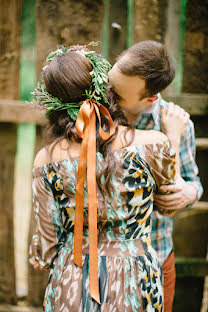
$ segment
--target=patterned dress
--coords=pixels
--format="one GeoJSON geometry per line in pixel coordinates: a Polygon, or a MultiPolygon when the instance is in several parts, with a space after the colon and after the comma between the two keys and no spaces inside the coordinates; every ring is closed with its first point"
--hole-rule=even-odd
{"type": "MultiPolygon", "coordinates": [[[[159,185],[173,183],[175,171],[175,153],[170,149],[169,142],[166,142],[126,147],[113,152],[117,162],[117,167],[111,181],[114,187],[111,199],[107,195],[105,200],[97,189],[98,205],[98,264],[99,286],[101,304],[96,303],[90,296],[89,281],[88,211],[87,189],[85,192],[82,269],[75,265],[73,259],[74,254],[73,250],[76,183],[79,157],[73,157],[47,164],[37,168],[33,169],[33,204],[39,233],[33,239],[39,247],[39,251],[33,252],[33,256],[43,265],[50,270],[43,306],[43,311],[69,312],[118,312],[163,311],[163,298],[162,277],[156,254],[150,243],[151,221],[151,215],[153,208],[154,193],[159,185]]],[[[100,170],[104,161],[102,154],[97,152],[97,163],[100,170]]]]}

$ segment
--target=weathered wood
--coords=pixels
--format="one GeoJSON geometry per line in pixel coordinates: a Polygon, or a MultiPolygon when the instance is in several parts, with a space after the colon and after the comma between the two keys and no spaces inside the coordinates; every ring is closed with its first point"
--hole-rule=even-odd
{"type": "MultiPolygon", "coordinates": [[[[48,0],[37,0],[36,24],[37,30],[36,32],[37,36],[37,72],[39,77],[41,69],[45,63],[45,59],[49,52],[56,49],[57,44],[63,44],[66,46],[77,44],[87,44],[93,41],[100,41],[101,39],[102,26],[104,11],[104,6],[103,1],[91,0],[92,1],[85,0],[81,1],[73,0],[64,0],[60,1],[48,0]]],[[[92,47],[100,53],[100,47],[96,48],[92,47]]]]}
{"type": "Polygon", "coordinates": [[[207,164],[208,156],[208,149],[198,149],[196,155],[196,163],[198,164],[199,170],[199,174],[202,185],[204,190],[203,194],[201,198],[202,201],[207,201],[208,203],[208,191],[207,182],[208,168],[207,164]]]}
{"type": "Polygon", "coordinates": [[[39,125],[40,125],[44,124],[46,120],[43,111],[38,110],[33,108],[32,105],[28,104],[27,103],[15,100],[6,100],[0,99],[0,122],[9,122],[18,123],[22,122],[27,123],[35,123],[39,125]]]}
{"type": "MultiPolygon", "coordinates": [[[[35,123],[40,125],[44,125],[46,120],[43,112],[33,108],[32,105],[27,104],[27,103],[15,100],[0,99],[0,122],[12,122],[16,123],[20,122],[31,123],[35,123]]],[[[204,94],[189,94],[183,93],[179,95],[171,94],[163,94],[164,100],[171,101],[178,105],[182,107],[192,115],[201,115],[208,114],[208,95],[204,94]]],[[[201,138],[196,140],[196,142],[198,145],[199,149],[206,148],[207,144],[206,138],[201,138]]]]}
{"type": "Polygon", "coordinates": [[[21,122],[25,123],[29,123],[44,124],[46,119],[43,112],[33,108],[32,105],[27,104],[27,103],[15,100],[6,100],[0,99],[0,122],[4,122],[21,123],[21,122]]]}
{"type": "Polygon", "coordinates": [[[177,277],[186,276],[202,277],[208,275],[208,260],[207,260],[204,258],[192,258],[180,257],[176,257],[175,260],[176,267],[176,271],[177,277]]]}
{"type": "Polygon", "coordinates": [[[168,0],[151,0],[147,1],[143,0],[134,0],[133,21],[133,42],[135,43],[139,41],[146,40],[154,40],[164,42],[165,38],[165,34],[167,25],[167,10],[168,0]]]}
{"type": "Polygon", "coordinates": [[[183,30],[182,28],[181,30],[181,2],[179,1],[168,1],[167,18],[167,27],[165,37],[165,45],[167,49],[173,60],[176,69],[174,81],[169,85],[167,91],[177,93],[181,92],[182,80],[182,63],[181,42],[180,37],[183,30]]]}
{"type": "Polygon", "coordinates": [[[0,123],[0,170],[2,179],[0,197],[0,302],[12,303],[16,303],[15,282],[14,253],[14,242],[13,219],[13,199],[14,177],[14,167],[16,151],[16,126],[14,125],[5,123],[5,124],[0,123]]]}
{"type": "Polygon", "coordinates": [[[183,75],[183,91],[186,92],[203,93],[207,93],[208,91],[207,83],[208,79],[208,64],[207,60],[208,56],[208,47],[207,43],[208,27],[207,29],[208,11],[207,9],[208,5],[208,0],[188,0],[186,6],[186,18],[184,44],[184,52],[183,75]]]}
{"type": "Polygon", "coordinates": [[[176,280],[176,288],[174,301],[173,310],[175,312],[182,312],[186,311],[195,312],[199,312],[200,310],[201,303],[202,299],[203,287],[203,283],[204,277],[198,277],[185,276],[181,277],[177,277],[176,280]]]}
{"type": "MultiPolygon", "coordinates": [[[[14,167],[16,150],[16,125],[15,125],[5,123],[0,125],[0,169],[2,178],[0,198],[0,281],[0,301],[3,303],[16,303],[15,279],[14,256],[13,210],[14,167]]],[[[19,70],[20,48],[21,5],[23,1],[7,0],[2,0],[0,3],[0,45],[1,49],[0,60],[0,98],[9,99],[18,99],[19,95],[19,70]]]]}
{"type": "Polygon", "coordinates": [[[108,58],[111,63],[112,64],[116,62],[116,58],[122,51],[126,49],[126,37],[127,33],[126,29],[127,23],[127,1],[121,0],[114,1],[112,0],[110,2],[109,15],[110,13],[109,24],[109,49],[108,58]]]}
{"type": "Polygon", "coordinates": [[[19,96],[19,63],[20,41],[21,12],[22,0],[17,1],[13,0],[2,0],[0,3],[0,45],[1,49],[0,62],[0,97],[10,99],[17,99],[19,96]]]}
{"type": "Polygon", "coordinates": [[[16,306],[10,305],[6,305],[7,304],[3,305],[0,305],[0,312],[40,312],[42,311],[42,307],[36,308],[35,308],[31,306],[25,306],[20,304],[16,306]]]}
{"type": "Polygon", "coordinates": [[[198,150],[205,150],[203,149],[207,150],[208,148],[208,138],[196,138],[196,146],[198,150]]]}
{"type": "Polygon", "coordinates": [[[192,115],[203,115],[208,114],[208,95],[206,94],[185,93],[182,93],[178,95],[167,93],[169,94],[163,93],[163,95],[164,99],[170,102],[173,102],[178,105],[182,107],[188,112],[192,115]]]}
{"type": "Polygon", "coordinates": [[[177,213],[174,218],[174,230],[173,235],[175,251],[176,256],[181,257],[193,257],[206,258],[207,250],[207,244],[208,222],[208,215],[207,208],[203,209],[207,206],[206,202],[201,208],[201,210],[196,208],[196,212],[194,209],[186,208],[182,211],[177,213]]]}
{"type": "Polygon", "coordinates": [[[186,219],[195,215],[203,213],[208,212],[208,202],[203,202],[202,201],[195,203],[195,204],[187,209],[186,208],[181,211],[178,214],[177,212],[176,218],[177,220],[182,219],[186,219]]]}

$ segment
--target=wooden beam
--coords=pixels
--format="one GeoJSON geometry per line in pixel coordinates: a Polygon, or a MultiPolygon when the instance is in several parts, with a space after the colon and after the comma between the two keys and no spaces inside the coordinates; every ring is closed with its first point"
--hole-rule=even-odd
{"type": "Polygon", "coordinates": [[[2,304],[0,306],[0,312],[40,312],[42,311],[42,307],[38,307],[26,306],[19,304],[21,305],[16,306],[12,305],[2,304]]]}
{"type": "Polygon", "coordinates": [[[178,95],[170,93],[163,93],[163,96],[165,100],[169,102],[173,102],[178,105],[182,107],[191,115],[204,115],[208,114],[208,94],[200,94],[182,93],[178,95]]]}
{"type": "Polygon", "coordinates": [[[198,202],[197,202],[189,209],[196,209],[205,211],[206,209],[208,212],[208,202],[200,201],[198,202]]]}
{"type": "Polygon", "coordinates": [[[206,213],[208,212],[208,202],[199,201],[194,204],[189,208],[185,208],[181,211],[180,211],[175,215],[175,219],[182,219],[194,216],[194,215],[206,213]]]}
{"type": "Polygon", "coordinates": [[[204,150],[208,149],[208,138],[196,138],[196,144],[197,150],[201,150],[206,149],[204,150]]]}
{"type": "Polygon", "coordinates": [[[46,119],[45,118],[44,113],[34,108],[28,104],[27,103],[15,100],[8,100],[0,99],[0,122],[4,122],[21,123],[19,122],[28,123],[35,123],[40,125],[44,124],[46,119]]]}
{"type": "Polygon", "coordinates": [[[176,269],[176,273],[177,277],[191,276],[194,277],[203,277],[207,275],[208,275],[208,260],[207,260],[203,258],[192,258],[180,257],[176,257],[175,260],[176,269]]]}
{"type": "MultiPolygon", "coordinates": [[[[14,203],[13,199],[14,189],[14,173],[17,139],[17,129],[15,124],[3,124],[5,125],[0,124],[0,144],[1,148],[0,159],[0,170],[2,179],[0,197],[0,282],[0,302],[3,303],[15,304],[17,300],[15,281],[14,241],[13,213],[14,209],[14,203]]],[[[0,98],[9,99],[19,99],[19,79],[20,57],[20,39],[21,23],[22,1],[8,0],[2,0],[0,3],[0,48],[1,52],[0,61],[0,98]]]]}
{"type": "MultiPolygon", "coordinates": [[[[0,99],[0,122],[12,122],[17,123],[21,122],[30,123],[35,123],[41,125],[45,123],[45,118],[43,112],[39,111],[28,104],[24,102],[15,100],[0,99]]],[[[181,95],[172,95],[168,94],[164,95],[165,100],[173,102],[181,106],[191,114],[194,115],[202,115],[208,112],[208,95],[186,94],[182,93],[181,95]]],[[[208,149],[208,139],[204,138],[197,138],[196,141],[197,148],[202,149],[208,149]]]]}

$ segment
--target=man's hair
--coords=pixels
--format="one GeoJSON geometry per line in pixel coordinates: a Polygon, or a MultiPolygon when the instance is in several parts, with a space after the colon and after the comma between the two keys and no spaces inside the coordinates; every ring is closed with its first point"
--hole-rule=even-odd
{"type": "Polygon", "coordinates": [[[119,56],[117,61],[117,65],[120,71],[124,74],[128,76],[139,76],[144,79],[145,79],[146,83],[145,93],[143,97],[152,96],[163,90],[171,83],[174,78],[175,74],[175,68],[172,60],[168,54],[165,48],[161,43],[154,41],[142,41],[135,44],[131,47],[125,51],[119,56]]]}

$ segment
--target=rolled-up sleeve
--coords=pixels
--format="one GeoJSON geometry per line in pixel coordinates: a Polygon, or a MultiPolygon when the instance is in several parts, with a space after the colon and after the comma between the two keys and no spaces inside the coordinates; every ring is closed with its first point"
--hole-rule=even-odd
{"type": "Polygon", "coordinates": [[[199,200],[201,197],[203,192],[203,188],[200,179],[198,175],[199,171],[195,160],[196,151],[195,136],[194,126],[192,121],[190,120],[187,126],[186,132],[185,133],[182,139],[180,147],[180,157],[181,175],[186,182],[188,183],[192,183],[196,189],[197,191],[197,199],[199,200]]]}

